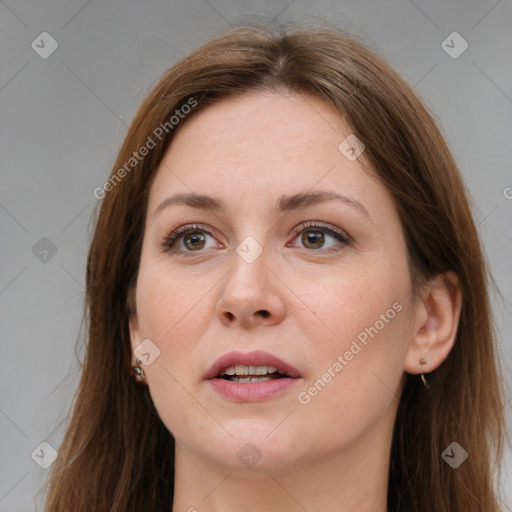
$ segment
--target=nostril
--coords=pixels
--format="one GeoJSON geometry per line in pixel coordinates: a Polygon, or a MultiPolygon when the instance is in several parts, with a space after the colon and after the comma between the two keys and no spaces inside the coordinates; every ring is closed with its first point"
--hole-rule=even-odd
{"type": "Polygon", "coordinates": [[[262,317],[266,318],[271,314],[266,310],[259,310],[257,313],[261,315],[262,317]]]}
{"type": "Polygon", "coordinates": [[[236,317],[230,312],[226,312],[226,316],[227,316],[229,320],[232,320],[236,317]]]}

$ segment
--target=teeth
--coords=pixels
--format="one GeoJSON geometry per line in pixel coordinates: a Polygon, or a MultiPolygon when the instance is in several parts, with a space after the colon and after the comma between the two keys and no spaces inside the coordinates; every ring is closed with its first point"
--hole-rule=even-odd
{"type": "Polygon", "coordinates": [[[223,373],[223,374],[228,375],[235,375],[236,371],[234,366],[230,366],[230,367],[225,369],[223,373]]]}
{"type": "Polygon", "coordinates": [[[236,375],[248,375],[249,373],[249,367],[244,365],[235,365],[236,375]]]}
{"type": "Polygon", "coordinates": [[[249,375],[266,375],[267,373],[267,366],[249,366],[249,375]]]}
{"type": "Polygon", "coordinates": [[[245,376],[233,376],[228,379],[232,382],[241,383],[251,383],[262,382],[270,380],[274,380],[274,377],[266,376],[255,377],[245,376]]]}
{"type": "Polygon", "coordinates": [[[277,372],[282,375],[285,373],[272,366],[261,365],[259,366],[235,365],[227,368],[222,371],[220,375],[227,375],[231,376],[235,375],[240,376],[245,376],[249,375],[254,376],[263,376],[267,374],[272,374],[277,372]]]}
{"type": "Polygon", "coordinates": [[[266,381],[271,379],[268,377],[251,377],[250,381],[251,383],[256,382],[261,382],[266,381]]]}

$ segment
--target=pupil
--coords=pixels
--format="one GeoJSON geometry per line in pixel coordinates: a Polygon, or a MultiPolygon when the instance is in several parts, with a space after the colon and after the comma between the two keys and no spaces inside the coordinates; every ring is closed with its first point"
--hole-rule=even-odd
{"type": "Polygon", "coordinates": [[[187,248],[194,250],[200,249],[204,247],[205,242],[205,238],[203,234],[198,232],[194,232],[196,233],[191,233],[186,236],[184,241],[187,248]]]}
{"type": "Polygon", "coordinates": [[[323,246],[324,242],[324,234],[320,232],[315,232],[312,231],[308,232],[304,232],[302,236],[302,240],[305,246],[309,248],[319,248],[323,246]]]}

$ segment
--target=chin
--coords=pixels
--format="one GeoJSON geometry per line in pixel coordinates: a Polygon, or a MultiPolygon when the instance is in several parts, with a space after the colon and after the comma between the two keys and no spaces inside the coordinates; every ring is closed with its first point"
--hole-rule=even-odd
{"type": "Polygon", "coordinates": [[[202,440],[188,438],[183,444],[189,447],[197,456],[229,471],[238,470],[249,470],[276,471],[285,470],[295,465],[302,454],[298,451],[297,447],[303,447],[305,443],[294,436],[288,429],[279,427],[276,421],[232,420],[228,422],[221,422],[229,434],[220,427],[208,435],[203,429],[198,429],[203,435],[202,440]],[[203,444],[206,439],[207,444],[203,444]]]}

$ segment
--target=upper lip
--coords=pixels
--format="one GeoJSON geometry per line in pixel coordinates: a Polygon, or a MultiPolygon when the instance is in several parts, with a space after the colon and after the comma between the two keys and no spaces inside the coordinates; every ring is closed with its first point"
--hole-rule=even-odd
{"type": "Polygon", "coordinates": [[[265,365],[274,367],[283,372],[289,377],[300,377],[299,371],[291,365],[277,357],[267,352],[258,350],[247,353],[243,353],[236,351],[228,353],[217,359],[207,371],[204,378],[209,379],[217,377],[221,371],[234,365],[259,366],[265,365]]]}

